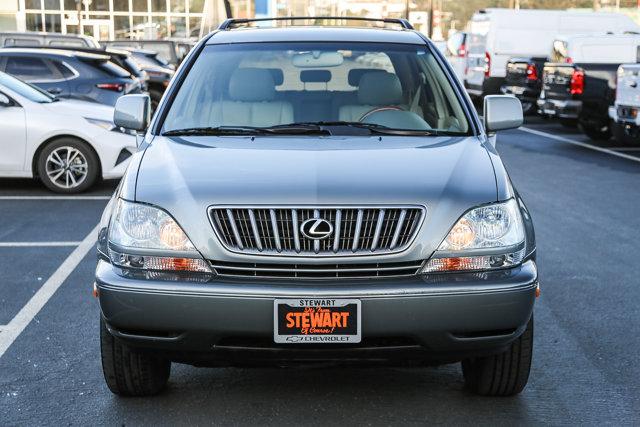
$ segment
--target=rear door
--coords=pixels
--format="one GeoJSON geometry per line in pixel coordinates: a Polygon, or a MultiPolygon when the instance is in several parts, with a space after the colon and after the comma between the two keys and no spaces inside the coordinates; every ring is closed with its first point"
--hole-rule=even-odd
{"type": "Polygon", "coordinates": [[[33,84],[43,89],[56,96],[64,97],[69,96],[69,86],[64,75],[55,66],[51,60],[44,58],[25,56],[7,56],[3,71],[29,83],[33,84]]]}

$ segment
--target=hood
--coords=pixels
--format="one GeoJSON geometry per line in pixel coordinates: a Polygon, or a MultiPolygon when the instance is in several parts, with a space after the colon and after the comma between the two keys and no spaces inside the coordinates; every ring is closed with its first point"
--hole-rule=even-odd
{"type": "Polygon", "coordinates": [[[114,107],[109,106],[93,102],[71,99],[60,98],[59,101],[45,104],[40,104],[46,109],[56,114],[60,114],[74,116],[79,116],[109,121],[113,122],[114,107]]]}
{"type": "Polygon", "coordinates": [[[139,168],[135,199],[166,208],[182,226],[198,248],[209,256],[220,257],[219,248],[212,238],[211,227],[207,215],[207,207],[214,205],[418,205],[427,208],[422,230],[435,224],[428,238],[438,242],[421,246],[421,251],[429,251],[442,240],[455,221],[469,208],[497,200],[496,181],[493,167],[487,151],[475,137],[331,137],[255,137],[156,137],[146,151],[139,168]]]}

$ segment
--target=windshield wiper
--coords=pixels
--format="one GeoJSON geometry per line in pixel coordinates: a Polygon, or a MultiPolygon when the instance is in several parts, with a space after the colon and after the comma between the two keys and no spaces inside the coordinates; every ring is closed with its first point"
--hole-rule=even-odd
{"type": "Polygon", "coordinates": [[[280,126],[267,127],[233,126],[199,127],[186,128],[166,131],[161,135],[166,136],[185,136],[189,135],[193,136],[212,135],[262,135],[291,134],[318,134],[327,133],[318,126],[312,127],[292,125],[278,125],[280,126]]]}
{"type": "Polygon", "coordinates": [[[236,126],[218,126],[214,127],[195,127],[178,129],[166,131],[161,135],[165,136],[175,136],[218,135],[252,135],[260,132],[259,128],[236,126]]]}
{"type": "Polygon", "coordinates": [[[435,136],[441,134],[434,130],[423,130],[401,129],[390,128],[386,126],[373,123],[342,121],[319,121],[317,122],[303,122],[271,127],[270,129],[274,129],[290,127],[299,127],[316,128],[322,130],[326,130],[333,134],[334,133],[332,128],[345,127],[356,129],[363,129],[367,130],[372,134],[399,135],[424,135],[435,136]]]}

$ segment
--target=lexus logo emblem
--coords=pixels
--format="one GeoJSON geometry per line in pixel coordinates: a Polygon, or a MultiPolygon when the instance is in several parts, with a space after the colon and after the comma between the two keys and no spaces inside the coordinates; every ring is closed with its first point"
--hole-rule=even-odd
{"type": "Polygon", "coordinates": [[[322,240],[327,238],[331,236],[333,232],[333,227],[331,223],[323,219],[317,218],[312,218],[303,222],[300,227],[300,230],[303,236],[309,239],[316,240],[322,240]]]}

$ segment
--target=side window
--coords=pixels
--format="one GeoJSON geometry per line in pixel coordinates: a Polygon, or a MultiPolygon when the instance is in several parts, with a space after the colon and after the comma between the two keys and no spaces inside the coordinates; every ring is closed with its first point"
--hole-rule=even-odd
{"type": "Polygon", "coordinates": [[[52,47],[86,47],[86,45],[83,40],[79,39],[78,40],[68,39],[54,39],[49,41],[48,45],[52,47]]]}
{"type": "Polygon", "coordinates": [[[41,44],[38,40],[34,39],[14,38],[9,38],[4,41],[4,46],[11,47],[36,47],[41,45],[41,44]]]}
{"type": "Polygon", "coordinates": [[[57,61],[52,61],[52,62],[56,68],[62,75],[66,80],[75,76],[75,73],[67,66],[61,62],[57,61]]]}
{"type": "Polygon", "coordinates": [[[33,81],[42,80],[50,80],[60,77],[51,70],[43,59],[31,57],[13,57],[15,56],[7,58],[5,69],[6,72],[17,77],[33,81]]]}

